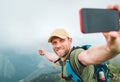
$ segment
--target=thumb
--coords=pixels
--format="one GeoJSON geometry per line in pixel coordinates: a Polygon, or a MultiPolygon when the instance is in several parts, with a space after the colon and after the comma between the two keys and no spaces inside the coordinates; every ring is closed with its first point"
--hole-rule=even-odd
{"type": "Polygon", "coordinates": [[[118,32],[114,31],[110,32],[109,34],[112,38],[116,38],[118,36],[118,32]]]}

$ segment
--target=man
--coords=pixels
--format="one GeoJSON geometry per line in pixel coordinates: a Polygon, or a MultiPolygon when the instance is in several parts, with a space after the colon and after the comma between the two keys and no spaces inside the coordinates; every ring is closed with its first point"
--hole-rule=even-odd
{"type": "MultiPolygon", "coordinates": [[[[77,74],[82,78],[83,82],[97,82],[97,81],[94,77],[93,79],[94,73],[94,68],[93,64],[99,64],[104,61],[106,61],[120,54],[120,30],[115,32],[107,32],[102,34],[106,37],[105,38],[107,43],[105,45],[95,46],[90,47],[88,50],[78,49],[76,49],[72,51],[73,47],[72,46],[72,39],[69,35],[64,29],[61,28],[54,30],[51,34],[48,40],[49,44],[50,42],[55,53],[52,53],[47,51],[43,49],[40,49],[38,54],[46,56],[48,60],[57,64],[58,65],[62,65],[63,67],[62,71],[62,75],[63,77],[67,77],[69,75],[67,75],[65,67],[66,67],[66,60],[69,55],[71,55],[70,59],[71,59],[72,66],[77,70],[77,74]],[[60,61],[56,61],[60,59],[60,61]]],[[[112,6],[108,6],[108,9],[117,9],[119,12],[120,15],[120,7],[118,5],[114,5],[112,6]]],[[[67,81],[70,82],[74,82],[71,79],[67,81]]]]}

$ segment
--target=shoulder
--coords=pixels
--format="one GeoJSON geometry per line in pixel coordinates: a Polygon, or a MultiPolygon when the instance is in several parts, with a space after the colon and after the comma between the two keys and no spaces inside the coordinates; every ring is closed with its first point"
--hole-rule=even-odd
{"type": "Polygon", "coordinates": [[[74,54],[75,54],[75,55],[80,53],[85,50],[79,47],[73,47],[73,50],[71,51],[71,55],[74,54]]]}
{"type": "Polygon", "coordinates": [[[69,57],[70,63],[75,72],[79,74],[77,75],[81,75],[82,71],[84,68],[84,66],[80,63],[78,59],[78,55],[83,51],[85,50],[81,48],[77,48],[77,49],[72,50],[70,54],[69,53],[69,57]]]}
{"type": "Polygon", "coordinates": [[[73,64],[77,66],[79,68],[80,67],[84,67],[78,59],[78,55],[85,50],[81,48],[76,48],[78,49],[74,49],[71,53],[70,56],[70,60],[71,64],[73,64]]]}
{"type": "Polygon", "coordinates": [[[72,48],[70,55],[69,53],[69,58],[72,59],[76,58],[74,59],[76,59],[81,52],[85,50],[79,47],[73,47],[73,50],[72,48]]]}
{"type": "Polygon", "coordinates": [[[82,73],[83,75],[83,71],[86,72],[89,70],[94,71],[94,68],[93,70],[94,66],[93,65],[89,66],[86,66],[81,63],[78,59],[78,55],[83,51],[85,50],[81,48],[79,48],[74,50],[73,50],[70,55],[70,62],[72,67],[76,73],[80,76],[82,73]]]}

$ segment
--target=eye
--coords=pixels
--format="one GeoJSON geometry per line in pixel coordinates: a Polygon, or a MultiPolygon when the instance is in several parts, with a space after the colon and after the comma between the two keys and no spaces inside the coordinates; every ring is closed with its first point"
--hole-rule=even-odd
{"type": "Polygon", "coordinates": [[[60,39],[60,41],[62,44],[65,40],[66,39],[60,39]]]}
{"type": "Polygon", "coordinates": [[[58,42],[54,41],[53,40],[52,45],[56,45],[57,43],[58,42]]]}

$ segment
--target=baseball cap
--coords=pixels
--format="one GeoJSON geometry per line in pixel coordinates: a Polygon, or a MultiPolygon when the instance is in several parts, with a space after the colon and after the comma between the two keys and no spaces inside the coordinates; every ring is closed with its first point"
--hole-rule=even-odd
{"type": "Polygon", "coordinates": [[[53,41],[51,40],[55,37],[58,37],[64,39],[68,37],[70,37],[68,33],[65,29],[61,28],[57,28],[59,29],[56,29],[51,33],[49,39],[48,37],[48,41],[49,43],[53,41]]]}

